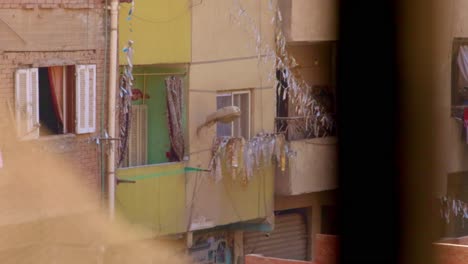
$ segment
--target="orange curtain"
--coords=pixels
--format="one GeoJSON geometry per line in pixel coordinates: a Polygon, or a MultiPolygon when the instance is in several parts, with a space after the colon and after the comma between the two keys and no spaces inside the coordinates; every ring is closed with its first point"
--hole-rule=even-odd
{"type": "Polygon", "coordinates": [[[54,66],[56,67],[49,67],[48,70],[49,79],[52,97],[53,107],[54,105],[54,111],[57,118],[63,126],[63,71],[63,67],[59,66],[54,66]]]}

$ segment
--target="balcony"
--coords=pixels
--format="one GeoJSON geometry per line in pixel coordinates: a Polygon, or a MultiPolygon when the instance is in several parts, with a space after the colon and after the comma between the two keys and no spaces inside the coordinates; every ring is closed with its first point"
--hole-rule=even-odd
{"type": "Polygon", "coordinates": [[[337,0],[285,0],[279,2],[279,7],[282,13],[283,19],[283,31],[288,42],[305,42],[328,41],[332,41],[337,40],[338,15],[337,0]]]}
{"type": "Polygon", "coordinates": [[[284,118],[276,118],[279,125],[279,131],[282,131],[286,122],[288,127],[285,131],[290,145],[290,157],[285,171],[281,172],[278,168],[275,179],[275,194],[286,196],[330,190],[338,188],[337,173],[337,138],[329,135],[322,135],[322,137],[311,138],[306,134],[298,133],[297,125],[303,122],[297,118],[286,118],[289,120],[284,120],[284,118]]]}
{"type": "Polygon", "coordinates": [[[142,230],[146,230],[145,236],[150,237],[161,235],[179,233],[186,231],[185,216],[185,174],[184,163],[165,163],[161,164],[126,168],[118,169],[117,176],[120,181],[116,188],[116,197],[115,201],[117,212],[128,222],[137,229],[142,230]]]}

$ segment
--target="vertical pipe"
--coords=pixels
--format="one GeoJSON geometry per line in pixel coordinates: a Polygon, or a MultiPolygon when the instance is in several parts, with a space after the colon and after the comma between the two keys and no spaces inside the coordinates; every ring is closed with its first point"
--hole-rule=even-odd
{"type": "MultiPolygon", "coordinates": [[[[102,205],[104,205],[106,189],[106,174],[105,167],[106,169],[105,158],[105,150],[104,152],[105,147],[102,142],[99,144],[100,148],[100,172],[101,194],[101,201],[102,205]]],[[[100,127],[100,134],[101,138],[104,137],[105,132],[105,121],[104,123],[105,114],[104,116],[106,98],[107,80],[108,77],[106,69],[103,72],[103,82],[101,99],[100,120],[101,118],[100,127]]],[[[110,0],[105,0],[105,8],[106,6],[104,22],[105,21],[105,36],[104,59],[104,67],[107,67],[108,63],[108,45],[109,37],[108,30],[109,26],[108,15],[108,1],[110,0]]]]}
{"type": "MultiPolygon", "coordinates": [[[[110,54],[109,77],[108,107],[108,131],[109,137],[114,138],[116,137],[115,131],[116,121],[116,98],[117,76],[117,48],[118,10],[118,0],[111,0],[111,21],[110,44],[110,54]]],[[[115,196],[115,142],[111,139],[109,143],[110,145],[107,162],[108,174],[108,199],[109,213],[111,218],[113,220],[115,208],[114,204],[115,196]]]]}

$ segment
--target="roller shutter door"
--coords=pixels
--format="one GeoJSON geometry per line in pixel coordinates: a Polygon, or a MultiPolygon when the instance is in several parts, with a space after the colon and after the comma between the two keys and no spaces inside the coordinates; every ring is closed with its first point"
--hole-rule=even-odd
{"type": "Polygon", "coordinates": [[[307,246],[308,244],[306,223],[304,217],[298,213],[293,213],[289,214],[279,215],[275,216],[275,228],[268,237],[266,232],[244,232],[244,254],[260,254],[269,257],[273,257],[286,259],[303,260],[307,260],[307,246]]]}

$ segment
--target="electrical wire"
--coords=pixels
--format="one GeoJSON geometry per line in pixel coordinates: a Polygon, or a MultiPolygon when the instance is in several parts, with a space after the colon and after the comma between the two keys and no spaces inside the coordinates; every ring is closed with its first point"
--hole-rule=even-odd
{"type": "MultiPolygon", "coordinates": [[[[134,17],[138,20],[148,23],[157,24],[169,23],[174,21],[178,19],[184,15],[188,12],[194,7],[202,4],[204,0],[200,0],[200,2],[194,5],[190,5],[187,7],[181,12],[175,16],[171,18],[167,19],[151,18],[150,18],[139,16],[135,14],[131,15],[134,17]]],[[[173,0],[169,0],[171,1],[173,0]]]]}
{"type": "MultiPolygon", "coordinates": [[[[105,69],[103,72],[103,83],[101,100],[100,127],[101,137],[103,137],[105,133],[104,132],[104,118],[105,100],[106,96],[107,78],[107,72],[105,69]]],[[[104,148],[103,144],[100,144],[100,154],[101,176],[101,198],[103,202],[104,200],[105,192],[106,188],[105,179],[105,168],[104,163],[105,157],[104,148]]],[[[105,10],[104,14],[105,26],[104,25],[105,30],[104,61],[104,65],[107,66],[108,60],[108,43],[107,45],[109,39],[108,34],[108,12],[107,8],[108,6],[108,0],[105,0],[105,10]]]]}

